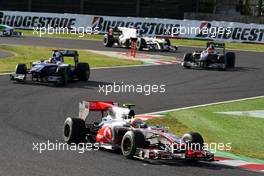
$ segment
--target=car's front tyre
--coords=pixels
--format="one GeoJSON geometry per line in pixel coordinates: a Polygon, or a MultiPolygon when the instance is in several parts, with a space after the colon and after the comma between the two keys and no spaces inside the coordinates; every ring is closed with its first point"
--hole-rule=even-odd
{"type": "Polygon", "coordinates": [[[146,145],[146,141],[144,136],[141,131],[140,131],[134,130],[136,131],[130,131],[126,132],[122,139],[121,146],[121,150],[124,156],[129,159],[133,158],[136,152],[137,147],[138,148],[142,148],[146,145]]]}
{"type": "Polygon", "coordinates": [[[184,134],[182,138],[182,141],[186,143],[188,148],[186,149],[197,150],[202,150],[202,149],[204,145],[204,140],[201,134],[200,134],[196,132],[190,132],[185,134],[184,134]]]}
{"type": "Polygon", "coordinates": [[[234,68],[235,66],[235,62],[236,58],[235,53],[231,52],[227,52],[226,55],[226,67],[229,68],[234,68]]]}

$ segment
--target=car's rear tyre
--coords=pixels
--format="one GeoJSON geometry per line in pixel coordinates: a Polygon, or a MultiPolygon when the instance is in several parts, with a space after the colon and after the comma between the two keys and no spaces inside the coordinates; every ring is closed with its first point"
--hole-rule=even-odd
{"type": "Polygon", "coordinates": [[[76,69],[76,74],[79,81],[88,81],[90,76],[90,67],[88,63],[78,63],[76,69]]]}
{"type": "Polygon", "coordinates": [[[203,148],[204,144],[204,140],[202,136],[200,136],[202,135],[196,132],[190,132],[185,134],[184,134],[182,138],[183,142],[186,142],[184,143],[188,144],[187,149],[197,150],[201,150],[203,148]]]}
{"type": "Polygon", "coordinates": [[[107,36],[104,36],[103,43],[105,47],[112,47],[114,43],[114,39],[113,36],[109,35],[105,35],[107,36]]]}
{"type": "Polygon", "coordinates": [[[65,121],[64,123],[63,134],[63,138],[65,142],[69,144],[74,143],[78,144],[78,143],[86,141],[85,140],[85,131],[86,133],[85,121],[81,119],[77,118],[72,118],[68,117],[65,121]]]}
{"type": "Polygon", "coordinates": [[[26,64],[17,64],[15,72],[17,74],[25,74],[23,75],[27,74],[27,68],[26,64]]]}
{"type": "Polygon", "coordinates": [[[137,147],[138,148],[142,148],[146,147],[147,143],[144,136],[141,131],[140,131],[134,130],[136,131],[130,131],[126,132],[122,139],[121,146],[121,150],[124,156],[129,159],[133,158],[136,152],[137,147]]]}
{"type": "Polygon", "coordinates": [[[229,68],[234,68],[235,66],[235,60],[236,58],[235,53],[231,52],[227,52],[226,55],[226,67],[229,68]]]}
{"type": "Polygon", "coordinates": [[[165,41],[168,46],[171,46],[171,43],[169,39],[167,38],[166,37],[165,41]]]}
{"type": "Polygon", "coordinates": [[[144,38],[138,38],[136,45],[137,49],[137,50],[142,51],[145,47],[146,49],[146,42],[144,38]]]}

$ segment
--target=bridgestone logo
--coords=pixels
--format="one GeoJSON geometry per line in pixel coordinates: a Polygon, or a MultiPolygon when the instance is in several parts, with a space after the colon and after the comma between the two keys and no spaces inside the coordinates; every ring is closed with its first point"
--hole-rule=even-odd
{"type": "MultiPolygon", "coordinates": [[[[146,36],[157,36],[181,38],[194,39],[209,39],[222,41],[237,42],[264,43],[264,24],[248,24],[232,22],[207,21],[187,20],[162,19],[144,18],[134,18],[103,16],[69,14],[41,13],[21,12],[3,11],[0,14],[0,24],[6,25],[22,29],[40,29],[44,28],[55,29],[62,28],[71,30],[76,29],[90,29],[84,33],[101,34],[107,34],[109,27],[117,28],[118,27],[123,27],[136,28],[139,34],[146,36]]],[[[76,30],[79,32],[84,30],[76,30]]]]}
{"type": "Polygon", "coordinates": [[[44,27],[48,27],[48,26],[56,28],[60,27],[61,28],[70,28],[75,25],[76,21],[76,19],[74,18],[62,18],[54,17],[36,16],[22,16],[16,15],[18,16],[12,15],[14,16],[9,15],[5,15],[2,13],[0,13],[0,24],[3,24],[11,26],[18,28],[23,28],[44,27]]]}
{"type": "Polygon", "coordinates": [[[140,21],[135,22],[131,21],[113,20],[106,20],[102,17],[95,16],[94,18],[93,16],[93,28],[98,28],[96,29],[103,33],[106,33],[109,27],[133,27],[138,29],[141,34],[154,35],[170,35],[171,33],[171,29],[180,26],[180,24],[172,24],[168,23],[166,24],[162,23],[148,22],[138,22],[140,21]]]}

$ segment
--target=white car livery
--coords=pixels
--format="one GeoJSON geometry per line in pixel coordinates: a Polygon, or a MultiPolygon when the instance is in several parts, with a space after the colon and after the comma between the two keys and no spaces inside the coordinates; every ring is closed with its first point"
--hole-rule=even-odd
{"type": "Polygon", "coordinates": [[[166,51],[170,51],[174,52],[177,51],[178,47],[176,46],[172,46],[170,40],[166,38],[160,38],[144,36],[140,35],[135,28],[119,27],[117,28],[109,28],[107,34],[105,34],[103,44],[104,42],[104,46],[108,47],[112,47],[114,45],[122,47],[129,48],[131,47],[132,41],[135,41],[137,50],[151,50],[166,51]]]}

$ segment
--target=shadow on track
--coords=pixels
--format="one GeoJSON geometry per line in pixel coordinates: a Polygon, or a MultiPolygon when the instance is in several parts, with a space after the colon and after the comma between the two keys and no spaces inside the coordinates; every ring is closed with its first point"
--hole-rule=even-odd
{"type": "MultiPolygon", "coordinates": [[[[173,160],[142,160],[134,158],[135,159],[126,159],[128,160],[137,162],[141,162],[147,164],[155,166],[165,165],[173,167],[196,167],[213,170],[230,169],[235,169],[234,167],[230,166],[222,165],[210,162],[211,161],[194,161],[181,159],[173,160]]],[[[115,151],[104,149],[100,149],[100,152],[106,152],[113,155],[120,155],[121,158],[124,157],[122,154],[121,150],[115,150],[115,151]]]]}
{"type": "Polygon", "coordinates": [[[65,86],[59,86],[59,88],[82,88],[87,89],[98,88],[99,86],[106,85],[113,85],[113,83],[100,81],[90,81],[84,82],[78,81],[74,81],[70,83],[65,86]]]}
{"type": "Polygon", "coordinates": [[[35,82],[29,81],[26,81],[22,82],[13,82],[14,84],[18,84],[34,86],[45,86],[53,88],[57,88],[61,89],[68,88],[75,88],[92,89],[100,87],[98,86],[107,85],[113,85],[113,83],[100,81],[86,81],[88,82],[74,81],[70,82],[66,85],[55,86],[54,84],[48,83],[35,82]]]}
{"type": "Polygon", "coordinates": [[[260,70],[260,68],[252,67],[236,67],[234,68],[229,68],[225,70],[210,69],[200,68],[192,68],[186,69],[188,68],[183,68],[183,70],[190,70],[188,71],[193,70],[197,70],[206,71],[221,72],[252,72],[258,70],[260,70]]]}
{"type": "Polygon", "coordinates": [[[235,67],[235,68],[231,70],[227,70],[227,71],[234,72],[249,72],[253,71],[260,70],[260,68],[250,67],[235,67]]]}

